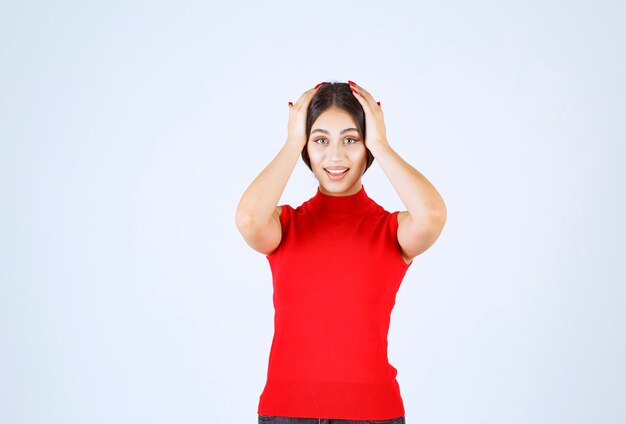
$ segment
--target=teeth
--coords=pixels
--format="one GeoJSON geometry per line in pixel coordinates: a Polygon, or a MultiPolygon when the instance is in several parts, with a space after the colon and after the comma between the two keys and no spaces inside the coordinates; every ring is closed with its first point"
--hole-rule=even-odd
{"type": "Polygon", "coordinates": [[[335,170],[327,169],[328,172],[332,174],[341,174],[347,171],[347,169],[339,170],[335,170]]]}

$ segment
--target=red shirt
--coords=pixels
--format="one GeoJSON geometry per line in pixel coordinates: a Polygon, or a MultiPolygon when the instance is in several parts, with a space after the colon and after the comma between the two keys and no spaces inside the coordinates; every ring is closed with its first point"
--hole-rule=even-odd
{"type": "Polygon", "coordinates": [[[404,407],[396,377],[397,371],[387,360],[387,338],[391,313],[400,284],[409,266],[404,260],[397,239],[397,212],[389,213],[369,198],[363,187],[358,193],[350,196],[328,196],[317,190],[316,195],[295,209],[288,205],[282,205],[281,215],[282,239],[277,249],[267,256],[273,276],[274,334],[269,359],[266,385],[261,395],[257,412],[262,415],[314,418],[364,420],[388,419],[404,416],[404,407]]]}

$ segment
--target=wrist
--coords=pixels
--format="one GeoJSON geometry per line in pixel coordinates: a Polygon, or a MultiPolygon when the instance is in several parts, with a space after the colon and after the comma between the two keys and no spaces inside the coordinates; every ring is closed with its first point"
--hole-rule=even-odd
{"type": "Polygon", "coordinates": [[[291,148],[298,149],[298,151],[302,151],[302,150],[306,144],[306,137],[302,136],[288,136],[285,143],[285,146],[291,148]]]}
{"type": "Polygon", "coordinates": [[[370,143],[367,143],[366,146],[374,156],[375,157],[376,157],[385,153],[386,152],[391,151],[392,149],[390,145],[386,139],[382,140],[370,143]]]}

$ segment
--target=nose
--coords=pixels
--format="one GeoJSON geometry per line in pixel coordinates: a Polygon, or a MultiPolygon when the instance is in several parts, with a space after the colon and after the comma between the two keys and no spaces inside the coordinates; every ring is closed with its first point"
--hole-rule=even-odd
{"type": "Polygon", "coordinates": [[[340,142],[332,142],[334,143],[330,143],[328,151],[328,159],[331,161],[338,161],[342,159],[343,159],[343,154],[345,153],[342,146],[340,142]]]}

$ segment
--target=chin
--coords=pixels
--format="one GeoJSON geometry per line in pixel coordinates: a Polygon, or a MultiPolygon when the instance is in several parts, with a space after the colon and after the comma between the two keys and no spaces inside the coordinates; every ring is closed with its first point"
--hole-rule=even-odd
{"type": "Polygon", "coordinates": [[[361,187],[361,182],[360,175],[355,174],[355,169],[349,169],[347,174],[338,180],[334,180],[328,176],[326,171],[322,168],[318,168],[314,173],[319,184],[321,191],[326,194],[333,195],[348,195],[357,193],[361,187]],[[358,189],[354,187],[358,185],[358,189]]]}
{"type": "Polygon", "coordinates": [[[360,187],[357,181],[355,182],[343,184],[333,184],[323,183],[319,183],[321,191],[331,195],[341,195],[354,194],[359,191],[360,187]],[[359,186],[357,190],[355,186],[359,186]]]}

